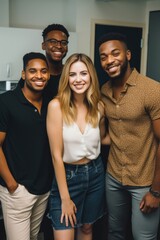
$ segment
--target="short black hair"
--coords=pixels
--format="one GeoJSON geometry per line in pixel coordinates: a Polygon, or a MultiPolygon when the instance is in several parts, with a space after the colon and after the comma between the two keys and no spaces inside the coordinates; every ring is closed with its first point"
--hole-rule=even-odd
{"type": "Polygon", "coordinates": [[[43,39],[44,40],[47,34],[52,31],[57,30],[62,32],[66,34],[67,38],[69,37],[69,32],[68,31],[63,25],[59,24],[52,24],[50,25],[49,25],[44,29],[42,33],[43,39]]]}
{"type": "Polygon", "coordinates": [[[48,63],[46,58],[45,55],[39,52],[30,52],[26,54],[23,56],[23,70],[25,70],[27,65],[30,60],[35,59],[41,59],[45,61],[48,67],[48,63]]]}
{"type": "Polygon", "coordinates": [[[112,40],[118,40],[124,43],[128,49],[128,46],[127,39],[126,35],[123,34],[118,32],[110,32],[108,33],[103,35],[98,39],[97,44],[98,48],[105,42],[112,40]]]}

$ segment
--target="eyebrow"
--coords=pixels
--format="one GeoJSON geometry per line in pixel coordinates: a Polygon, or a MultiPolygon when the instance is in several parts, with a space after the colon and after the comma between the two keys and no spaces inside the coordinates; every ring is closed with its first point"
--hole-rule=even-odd
{"type": "Polygon", "coordinates": [[[27,69],[30,70],[44,70],[44,69],[48,70],[48,68],[47,67],[43,67],[39,69],[38,69],[34,67],[31,67],[27,69]]]}

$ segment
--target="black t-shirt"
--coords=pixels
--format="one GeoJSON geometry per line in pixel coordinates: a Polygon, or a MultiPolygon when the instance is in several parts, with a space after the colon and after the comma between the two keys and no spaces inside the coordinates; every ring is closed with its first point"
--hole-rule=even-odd
{"type": "MultiPolygon", "coordinates": [[[[10,170],[17,182],[23,185],[27,188],[30,193],[38,195],[43,194],[49,191],[51,187],[51,183],[53,174],[53,169],[47,134],[46,129],[46,122],[47,102],[43,101],[42,109],[41,110],[41,114],[39,114],[38,110],[25,98],[22,92],[20,85],[18,85],[16,89],[0,94],[0,131],[6,133],[6,137],[3,146],[3,150],[10,170]]],[[[0,180],[0,184],[5,186],[5,183],[1,177],[0,180]]]]}
{"type": "Polygon", "coordinates": [[[51,75],[47,85],[44,91],[44,94],[46,101],[50,102],[49,101],[51,100],[57,95],[58,91],[59,82],[60,78],[61,75],[51,75]]]}

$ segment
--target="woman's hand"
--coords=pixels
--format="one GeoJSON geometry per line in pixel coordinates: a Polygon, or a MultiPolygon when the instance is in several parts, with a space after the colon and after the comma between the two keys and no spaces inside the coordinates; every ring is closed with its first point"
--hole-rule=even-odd
{"type": "Polygon", "coordinates": [[[62,209],[61,220],[60,218],[61,224],[65,219],[65,223],[67,227],[69,225],[69,221],[71,225],[73,228],[76,223],[76,215],[77,209],[74,203],[71,199],[64,199],[66,200],[62,200],[62,209]]]}

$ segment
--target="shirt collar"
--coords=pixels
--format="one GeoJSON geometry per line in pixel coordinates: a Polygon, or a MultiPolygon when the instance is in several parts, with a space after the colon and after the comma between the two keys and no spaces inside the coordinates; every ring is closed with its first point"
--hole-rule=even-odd
{"type": "Polygon", "coordinates": [[[13,90],[18,98],[19,98],[20,101],[24,103],[28,103],[28,102],[24,95],[22,91],[23,85],[24,87],[24,81],[23,83],[20,79],[21,82],[19,83],[18,81],[17,87],[13,90]]]}
{"type": "Polygon", "coordinates": [[[139,73],[138,72],[134,67],[129,77],[126,82],[126,84],[132,86],[136,86],[137,82],[137,77],[139,73]]]}
{"type": "MultiPolygon", "coordinates": [[[[139,73],[138,72],[134,67],[130,75],[125,84],[125,87],[130,86],[136,86],[137,82],[138,77],[137,79],[139,73]]],[[[111,84],[112,80],[109,80],[108,82],[103,85],[101,90],[102,94],[106,95],[107,97],[107,95],[110,96],[108,95],[112,96],[112,88],[111,84]]]]}
{"type": "MultiPolygon", "coordinates": [[[[18,97],[21,102],[26,104],[30,104],[26,98],[25,97],[22,91],[22,89],[24,85],[24,82],[21,78],[17,85],[15,89],[12,91],[15,91],[16,96],[18,97]]],[[[48,104],[48,102],[45,98],[44,96],[43,98],[43,102],[42,106],[47,106],[48,104]]]]}

